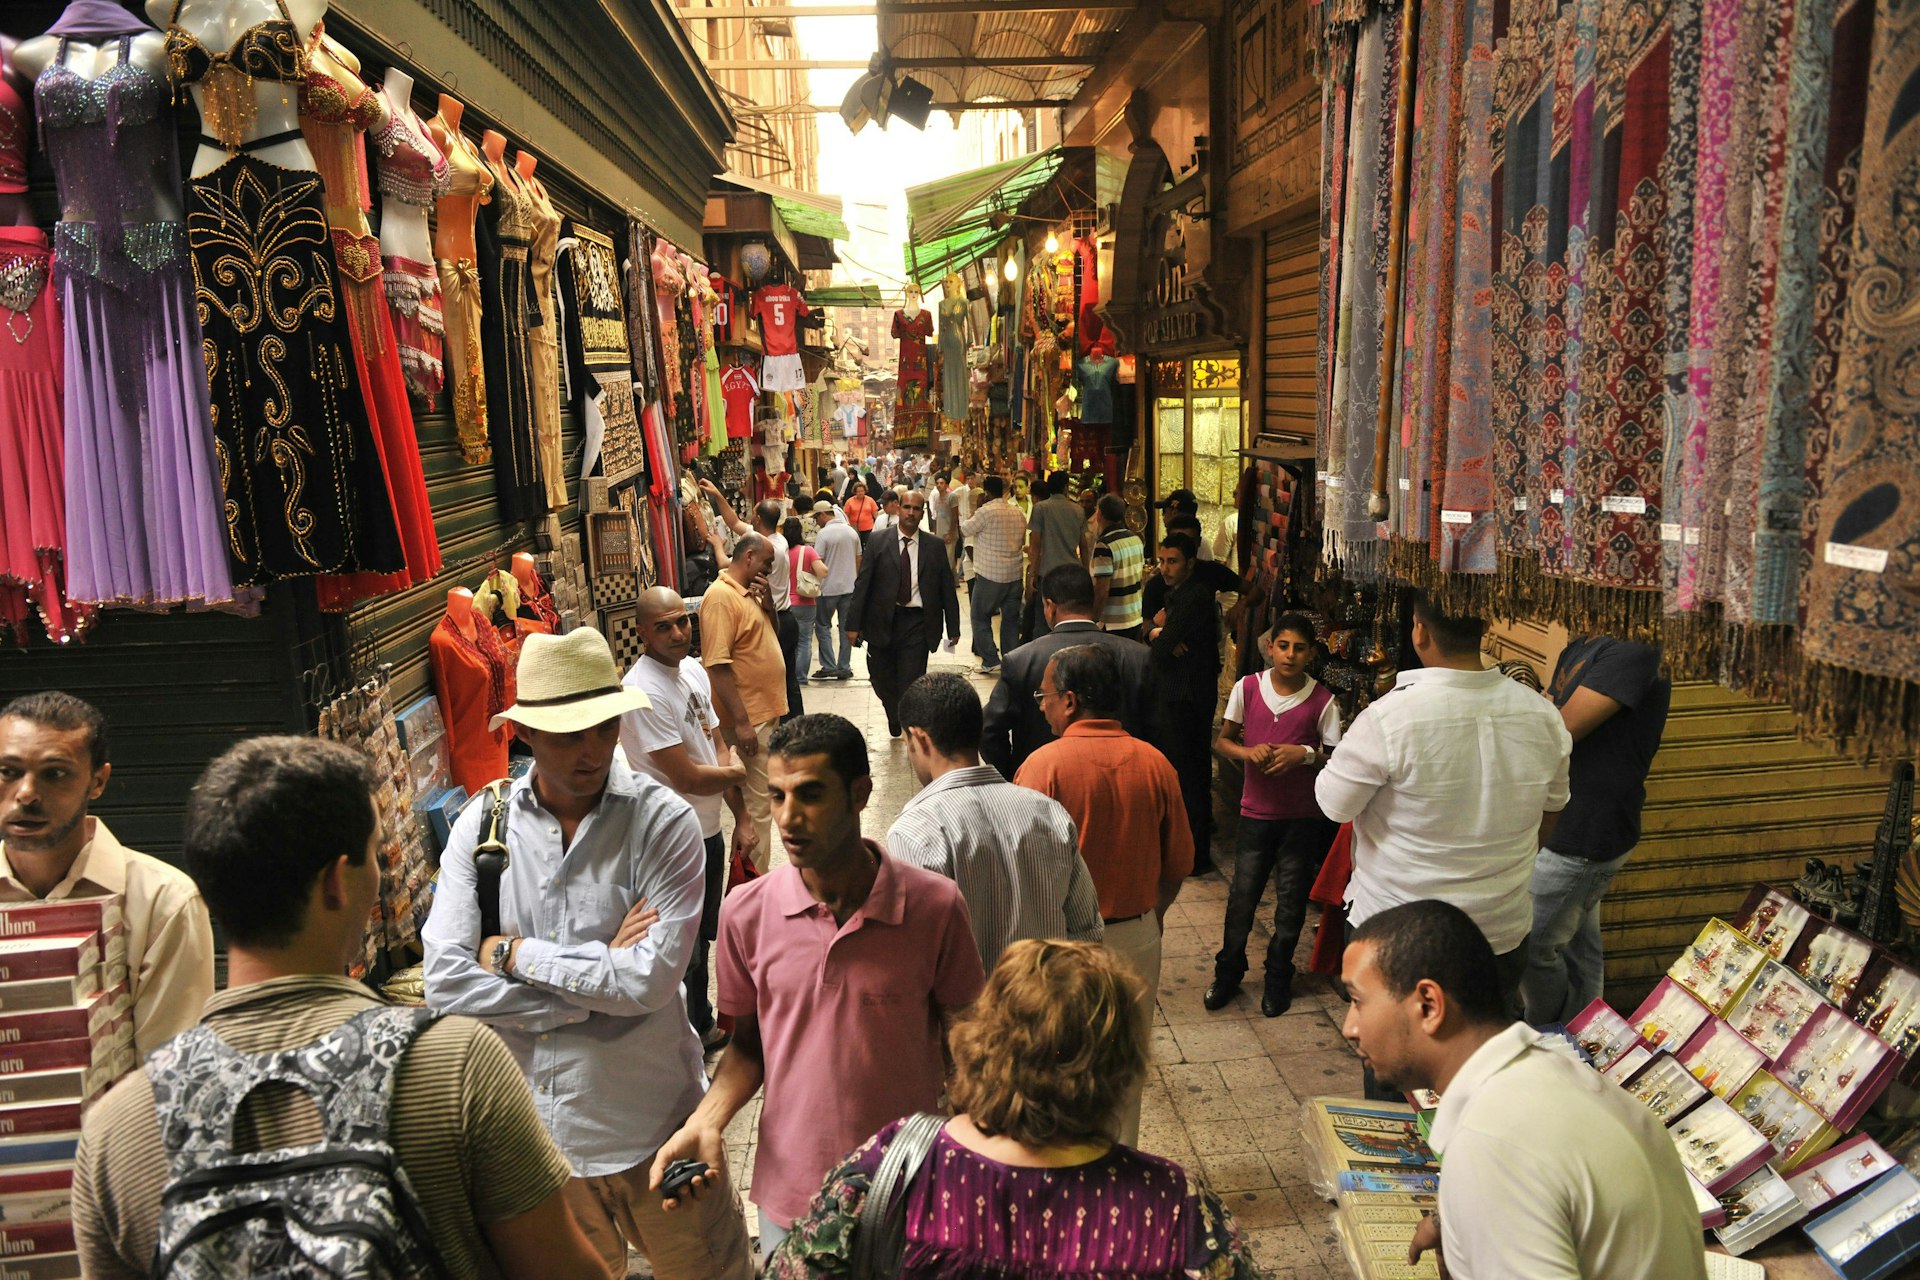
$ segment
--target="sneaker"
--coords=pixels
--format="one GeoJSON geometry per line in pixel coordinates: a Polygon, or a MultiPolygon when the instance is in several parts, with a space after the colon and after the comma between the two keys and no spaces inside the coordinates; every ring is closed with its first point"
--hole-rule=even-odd
{"type": "Polygon", "coordinates": [[[812,679],[816,681],[826,681],[838,678],[837,674],[832,668],[823,668],[813,672],[812,679]]]}
{"type": "Polygon", "coordinates": [[[831,678],[838,680],[849,680],[855,677],[855,672],[849,668],[833,673],[831,678]]]}

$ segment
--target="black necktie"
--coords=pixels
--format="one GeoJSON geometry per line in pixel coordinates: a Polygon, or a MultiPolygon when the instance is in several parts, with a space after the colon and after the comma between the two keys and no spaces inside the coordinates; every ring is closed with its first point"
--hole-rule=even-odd
{"type": "Polygon", "coordinates": [[[903,606],[909,605],[912,593],[912,559],[911,555],[912,541],[911,537],[905,537],[900,540],[901,554],[897,603],[903,606]]]}

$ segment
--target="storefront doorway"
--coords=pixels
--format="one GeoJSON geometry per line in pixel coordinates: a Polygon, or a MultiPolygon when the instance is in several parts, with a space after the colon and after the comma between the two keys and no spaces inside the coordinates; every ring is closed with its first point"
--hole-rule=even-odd
{"type": "Polygon", "coordinates": [[[1230,352],[1184,359],[1158,359],[1151,362],[1155,473],[1151,480],[1156,503],[1178,488],[1192,490],[1199,501],[1199,515],[1206,543],[1224,545],[1223,526],[1235,509],[1234,497],[1241,467],[1244,413],[1241,357],[1230,352]]]}

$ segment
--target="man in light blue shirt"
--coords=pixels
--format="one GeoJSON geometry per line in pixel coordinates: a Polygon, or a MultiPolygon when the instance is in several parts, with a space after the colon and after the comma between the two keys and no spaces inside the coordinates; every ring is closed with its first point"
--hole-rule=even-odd
{"type": "Polygon", "coordinates": [[[470,803],[451,833],[424,939],[427,1002],[434,1010],[480,1018],[498,1031],[529,1080],[542,1117],[575,1173],[565,1193],[575,1216],[614,1274],[624,1274],[627,1246],[643,1251],[659,1278],[752,1276],[738,1195],[707,1196],[671,1215],[646,1185],[653,1154],[700,1102],[708,1083],[681,989],[700,923],[706,881],[700,822],[686,801],[615,759],[622,714],[648,705],[645,693],[623,687],[606,640],[590,627],[564,636],[529,635],[517,668],[518,700],[489,727],[511,719],[535,756],[530,774],[470,803]],[[498,881],[497,932],[487,932],[475,849],[493,837],[506,845],[508,862],[498,881]]]}
{"type": "Polygon", "coordinates": [[[816,645],[822,667],[811,674],[814,680],[849,679],[854,675],[850,665],[851,649],[845,626],[846,610],[854,589],[861,553],[859,536],[846,520],[844,514],[827,502],[817,501],[812,512],[818,531],[814,547],[826,563],[827,570],[815,614],[816,645]],[[837,657],[832,642],[837,617],[840,636],[837,657]]]}

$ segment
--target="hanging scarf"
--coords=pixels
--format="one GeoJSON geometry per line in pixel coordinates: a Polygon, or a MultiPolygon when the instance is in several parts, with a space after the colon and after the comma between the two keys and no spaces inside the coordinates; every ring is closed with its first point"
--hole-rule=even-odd
{"type": "Polygon", "coordinates": [[[50,37],[77,40],[89,43],[99,43],[126,35],[144,34],[156,30],[149,23],[120,4],[109,0],[71,0],[59,17],[43,34],[50,37]]]}

